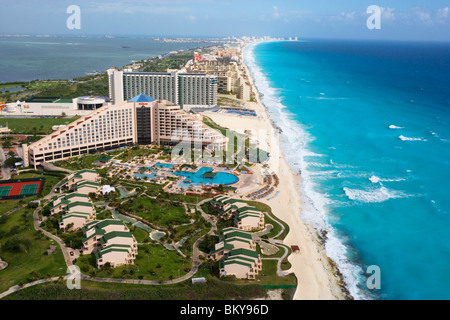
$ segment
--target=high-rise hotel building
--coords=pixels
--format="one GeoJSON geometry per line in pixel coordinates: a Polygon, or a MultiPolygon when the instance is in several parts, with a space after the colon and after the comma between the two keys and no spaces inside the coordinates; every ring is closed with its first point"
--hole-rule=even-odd
{"type": "Polygon", "coordinates": [[[100,151],[113,149],[137,143],[142,145],[155,144],[159,145],[164,144],[173,145],[183,140],[199,144],[211,151],[227,151],[228,138],[203,123],[199,115],[189,114],[176,105],[168,101],[156,100],[144,94],[140,94],[133,99],[112,105],[102,107],[32,144],[24,149],[24,166],[32,165],[35,167],[45,162],[57,161],[85,154],[94,153],[100,151]]]}
{"type": "Polygon", "coordinates": [[[111,68],[107,72],[109,84],[109,96],[113,103],[116,104],[129,99],[141,93],[146,94],[156,99],[167,100],[172,102],[182,108],[197,107],[211,107],[217,105],[217,76],[200,73],[183,73],[179,71],[163,73],[157,72],[128,72],[111,68]]]}

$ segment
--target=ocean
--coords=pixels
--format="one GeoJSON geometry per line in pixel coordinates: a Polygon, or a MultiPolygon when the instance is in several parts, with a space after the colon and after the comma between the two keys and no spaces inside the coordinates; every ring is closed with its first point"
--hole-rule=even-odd
{"type": "Polygon", "coordinates": [[[202,41],[184,42],[160,42],[150,38],[116,37],[112,38],[100,37],[24,37],[20,38],[8,37],[0,37],[0,82],[5,82],[56,79],[71,79],[83,76],[87,73],[98,72],[103,72],[112,66],[119,67],[129,64],[132,60],[136,61],[166,54],[172,51],[183,50],[213,45],[202,41]]]}
{"type": "Polygon", "coordinates": [[[304,209],[301,214],[302,220],[327,233],[326,252],[337,264],[354,299],[450,299],[450,195],[450,43],[322,40],[310,40],[297,42],[268,42],[247,46],[244,57],[270,116],[282,130],[280,143],[289,163],[293,169],[300,172],[303,180],[301,186],[304,209]],[[369,266],[379,267],[380,289],[368,289],[369,266]]]}

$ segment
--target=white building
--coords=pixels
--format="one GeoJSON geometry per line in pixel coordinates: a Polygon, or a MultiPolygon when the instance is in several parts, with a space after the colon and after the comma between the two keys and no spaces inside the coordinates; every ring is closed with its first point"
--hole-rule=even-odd
{"type": "Polygon", "coordinates": [[[1,111],[0,114],[10,116],[68,116],[85,115],[96,109],[109,104],[109,97],[93,96],[84,96],[72,99],[61,99],[57,97],[37,97],[13,103],[6,104],[6,108],[1,111]]]}
{"type": "Polygon", "coordinates": [[[26,166],[31,165],[37,166],[45,162],[51,162],[100,151],[114,149],[136,143],[143,145],[155,144],[160,145],[176,145],[182,140],[189,140],[193,143],[199,144],[211,151],[226,151],[228,139],[219,132],[204,124],[198,115],[189,114],[175,105],[167,101],[159,101],[142,94],[128,101],[100,108],[58,130],[25,148],[24,146],[24,162],[26,166]]]}
{"type": "Polygon", "coordinates": [[[166,72],[128,72],[112,68],[107,70],[109,85],[109,96],[115,105],[143,93],[152,97],[158,100],[167,100],[183,108],[202,107],[209,107],[217,105],[217,76],[200,73],[184,73],[180,71],[166,72]]]}

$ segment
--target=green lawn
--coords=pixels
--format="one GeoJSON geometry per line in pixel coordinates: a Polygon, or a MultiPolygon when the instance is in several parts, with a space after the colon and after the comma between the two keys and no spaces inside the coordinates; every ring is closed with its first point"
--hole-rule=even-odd
{"type": "Polygon", "coordinates": [[[263,260],[263,266],[262,271],[260,271],[257,277],[258,282],[263,285],[296,285],[297,281],[296,276],[292,274],[282,277],[277,275],[277,260],[263,260]]]}
{"type": "MultiPolygon", "coordinates": [[[[149,232],[145,230],[133,225],[130,223],[125,223],[128,228],[129,228],[131,232],[134,236],[137,242],[140,243],[150,242],[152,241],[149,236],[149,232]]],[[[98,220],[98,215],[97,218],[98,220]]]]}
{"type": "MultiPolygon", "coordinates": [[[[269,219],[266,215],[265,218],[265,223],[269,223],[273,225],[274,227],[270,233],[271,234],[265,235],[270,238],[274,236],[280,232],[282,227],[271,218],[275,218],[270,207],[270,206],[267,205],[256,201],[247,201],[248,204],[255,207],[264,212],[267,212],[269,215],[269,219]]],[[[286,223],[279,219],[277,219],[285,228],[284,232],[277,238],[281,240],[285,238],[289,231],[289,227],[286,223]]]]}
{"type": "Polygon", "coordinates": [[[141,197],[137,198],[133,198],[118,206],[119,211],[128,212],[139,216],[150,222],[152,224],[163,227],[167,227],[170,225],[175,225],[189,222],[189,218],[186,213],[183,205],[178,203],[167,201],[162,201],[159,199],[151,199],[147,197],[141,197]]]}
{"type": "Polygon", "coordinates": [[[120,160],[124,162],[128,161],[134,158],[135,157],[145,157],[159,153],[162,150],[158,147],[146,148],[134,147],[133,148],[127,149],[119,156],[118,155],[117,160],[120,160]]]}
{"type": "Polygon", "coordinates": [[[85,155],[77,157],[74,157],[69,159],[56,162],[53,164],[59,167],[77,171],[77,170],[88,169],[92,169],[93,167],[93,163],[99,159],[102,155],[97,153],[98,154],[89,155],[85,155]]]}
{"type": "Polygon", "coordinates": [[[41,134],[45,135],[53,132],[52,127],[54,125],[68,124],[75,121],[81,117],[76,116],[71,118],[59,118],[55,119],[51,118],[0,118],[0,125],[5,127],[7,123],[10,130],[11,129],[11,133],[18,134],[41,134]]]}
{"type": "Polygon", "coordinates": [[[80,268],[83,273],[100,277],[124,278],[129,279],[144,279],[158,281],[168,280],[182,276],[191,270],[192,263],[192,259],[183,257],[175,251],[169,251],[159,244],[138,245],[138,254],[133,265],[120,266],[112,269],[110,273],[104,270],[99,270],[95,265],[95,258],[93,254],[89,255],[84,255],[77,259],[76,263],[80,268]]]}
{"type": "Polygon", "coordinates": [[[193,284],[189,282],[173,285],[160,286],[108,283],[104,283],[89,281],[81,281],[81,290],[69,290],[64,282],[45,284],[31,287],[12,294],[4,298],[4,300],[12,299],[15,300],[225,300],[229,299],[244,300],[266,297],[266,289],[260,285],[256,284],[242,285],[237,285],[209,278],[207,283],[193,284]]]}
{"type": "Polygon", "coordinates": [[[5,83],[0,83],[0,89],[4,89],[17,87],[21,87],[27,84],[27,82],[9,82],[5,83]]]}
{"type": "Polygon", "coordinates": [[[34,230],[33,225],[32,210],[24,208],[17,211],[8,216],[5,222],[0,224],[0,256],[10,265],[5,269],[0,272],[0,292],[6,291],[9,287],[23,283],[22,284],[47,277],[60,276],[66,275],[66,266],[59,246],[51,242],[51,240],[34,230]],[[47,255],[46,250],[51,244],[56,245],[57,249],[51,256],[47,255]]]}

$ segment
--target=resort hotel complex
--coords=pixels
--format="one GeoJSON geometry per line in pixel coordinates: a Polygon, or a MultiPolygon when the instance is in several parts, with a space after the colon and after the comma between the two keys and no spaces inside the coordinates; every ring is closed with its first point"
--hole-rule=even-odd
{"type": "Polygon", "coordinates": [[[185,73],[178,70],[171,72],[162,73],[156,72],[129,72],[110,68],[107,72],[109,84],[109,92],[111,101],[116,104],[130,99],[138,94],[143,93],[159,100],[167,100],[172,102],[182,108],[199,107],[213,107],[217,105],[217,76],[200,73],[185,73]]]}
{"type": "Polygon", "coordinates": [[[87,115],[45,137],[29,146],[24,145],[24,162],[25,166],[33,165],[35,168],[42,163],[66,159],[71,157],[98,152],[135,144],[146,145],[150,144],[163,145],[173,145],[188,139],[193,143],[201,143],[202,147],[210,151],[226,151],[228,139],[219,132],[204,124],[200,115],[189,114],[176,105],[166,100],[156,100],[144,94],[140,94],[132,99],[119,103],[102,107],[93,111],[87,115]]]}

